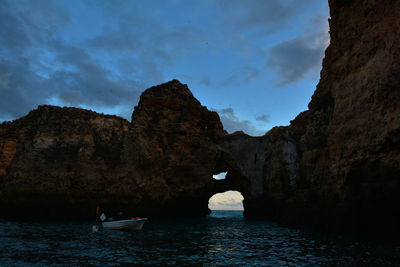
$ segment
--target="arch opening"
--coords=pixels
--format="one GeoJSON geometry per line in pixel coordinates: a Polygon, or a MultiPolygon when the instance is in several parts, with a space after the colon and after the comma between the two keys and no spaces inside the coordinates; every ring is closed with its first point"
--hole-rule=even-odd
{"type": "Polygon", "coordinates": [[[216,180],[222,180],[226,178],[227,172],[226,170],[226,172],[222,172],[217,174],[213,174],[213,178],[216,180]]]}
{"type": "Polygon", "coordinates": [[[216,211],[244,211],[243,204],[244,196],[238,191],[229,190],[222,193],[217,193],[212,196],[209,200],[209,202],[208,206],[211,211],[211,212],[216,211]]]}

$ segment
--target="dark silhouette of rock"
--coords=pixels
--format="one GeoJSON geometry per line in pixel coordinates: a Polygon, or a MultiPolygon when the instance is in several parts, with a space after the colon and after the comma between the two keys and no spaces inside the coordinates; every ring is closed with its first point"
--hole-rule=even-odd
{"type": "Polygon", "coordinates": [[[216,161],[221,153],[214,142],[216,138],[226,134],[216,112],[209,111],[194,98],[188,87],[175,80],[148,89],[141,95],[139,103],[133,112],[131,126],[124,143],[124,165],[129,172],[130,179],[134,179],[138,187],[133,193],[144,198],[138,204],[140,213],[162,215],[166,214],[173,215],[204,215],[209,213],[208,206],[208,201],[214,180],[212,178],[216,161]]]}
{"type": "Polygon", "coordinates": [[[90,111],[74,108],[63,108],[52,106],[40,106],[35,110],[31,111],[28,115],[12,122],[6,122],[0,125],[0,202],[1,216],[40,217],[83,217],[93,214],[94,210],[89,211],[85,206],[97,205],[92,196],[106,195],[113,192],[113,187],[119,183],[121,159],[124,137],[128,130],[129,122],[124,119],[115,116],[103,115],[90,111]]]}
{"type": "Polygon", "coordinates": [[[400,1],[368,1],[364,0],[336,1],[329,1],[331,9],[330,30],[331,37],[330,45],[326,51],[320,81],[309,105],[309,110],[299,114],[289,127],[280,127],[273,130],[266,135],[275,139],[267,146],[264,173],[264,204],[252,214],[248,211],[247,216],[279,219],[291,224],[312,226],[326,229],[343,228],[360,231],[379,232],[386,230],[392,233],[400,223],[400,212],[398,208],[400,200],[400,44],[396,40],[400,33],[399,23],[400,1]],[[293,164],[280,162],[285,158],[294,158],[293,164]]]}
{"type": "Polygon", "coordinates": [[[1,124],[0,131],[0,209],[3,216],[20,216],[24,217],[55,218],[91,217],[94,209],[98,205],[109,211],[122,210],[128,213],[142,216],[181,215],[204,215],[209,213],[208,200],[212,196],[214,180],[212,178],[217,160],[221,153],[214,142],[216,138],[226,134],[216,112],[209,111],[194,98],[188,87],[175,80],[147,89],[141,96],[139,103],[133,114],[131,123],[119,117],[103,115],[82,109],[41,106],[24,117],[15,121],[1,124]]]}

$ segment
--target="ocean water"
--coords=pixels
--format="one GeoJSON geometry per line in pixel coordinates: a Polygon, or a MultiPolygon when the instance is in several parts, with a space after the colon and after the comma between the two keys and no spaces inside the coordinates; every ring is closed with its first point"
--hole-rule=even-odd
{"type": "Polygon", "coordinates": [[[136,265],[209,266],[369,266],[400,266],[400,243],[361,240],[352,237],[334,234],[324,234],[283,227],[273,222],[244,220],[240,211],[213,211],[210,216],[202,218],[178,219],[156,219],[147,221],[141,231],[133,232],[124,232],[108,230],[101,230],[97,233],[91,233],[92,222],[25,222],[0,220],[0,266],[78,266],[97,265],[105,266],[136,265]]]}

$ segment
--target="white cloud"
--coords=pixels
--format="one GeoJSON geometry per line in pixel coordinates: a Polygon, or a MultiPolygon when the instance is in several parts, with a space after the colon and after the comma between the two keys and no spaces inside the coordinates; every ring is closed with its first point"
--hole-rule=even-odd
{"type": "Polygon", "coordinates": [[[213,210],[243,210],[243,204],[242,202],[244,198],[243,197],[240,192],[236,191],[226,191],[228,192],[220,193],[216,194],[210,198],[209,203],[209,208],[213,210]]]}
{"type": "Polygon", "coordinates": [[[265,134],[265,131],[262,130],[255,127],[249,120],[245,120],[241,119],[237,116],[232,108],[225,108],[227,109],[216,110],[220,116],[221,121],[225,129],[226,130],[230,133],[232,133],[236,131],[242,131],[250,135],[255,136],[260,136],[265,134]]]}

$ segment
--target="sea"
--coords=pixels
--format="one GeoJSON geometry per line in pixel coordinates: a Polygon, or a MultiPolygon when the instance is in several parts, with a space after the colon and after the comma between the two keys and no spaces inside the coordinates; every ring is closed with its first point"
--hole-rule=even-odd
{"type": "Polygon", "coordinates": [[[241,211],[212,211],[210,216],[199,218],[149,219],[141,231],[127,232],[100,229],[97,233],[92,233],[93,221],[56,222],[18,221],[0,220],[0,266],[116,266],[125,265],[139,266],[143,265],[154,266],[400,266],[400,243],[392,241],[371,241],[352,236],[329,233],[320,233],[285,227],[273,222],[244,219],[241,211]]]}

